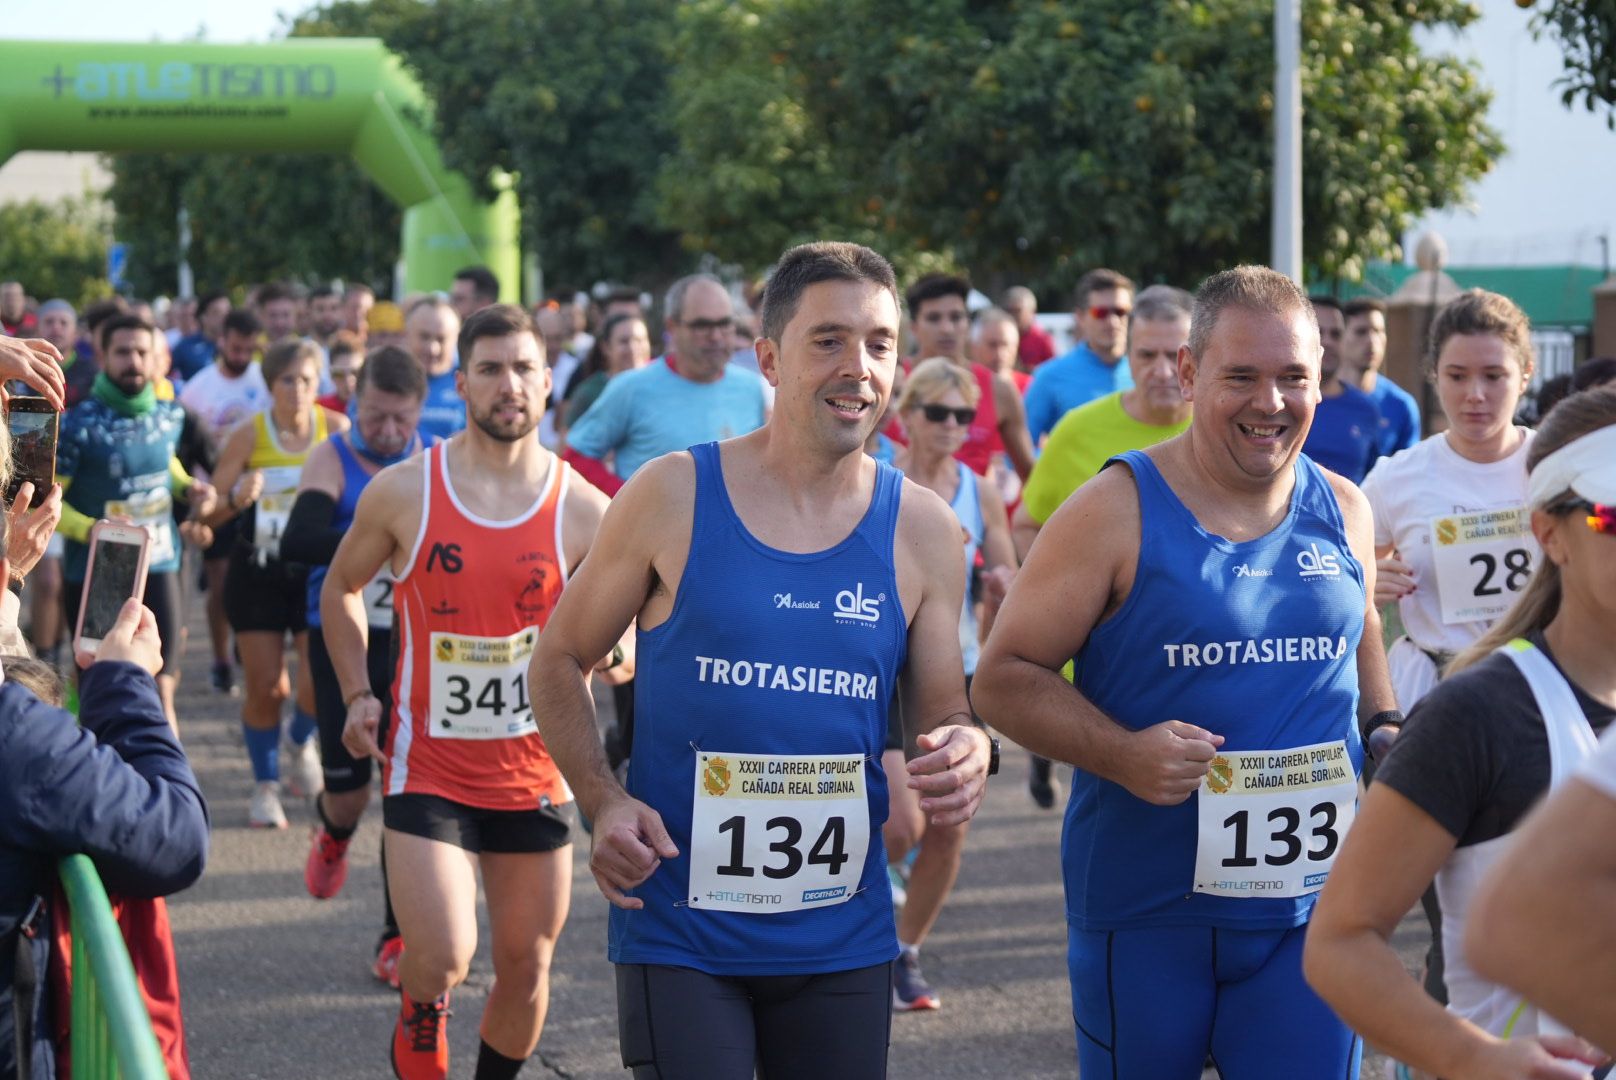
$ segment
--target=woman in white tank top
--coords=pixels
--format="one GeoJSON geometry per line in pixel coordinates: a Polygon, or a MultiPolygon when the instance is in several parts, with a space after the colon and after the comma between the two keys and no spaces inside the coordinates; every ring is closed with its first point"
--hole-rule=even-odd
{"type": "Polygon", "coordinates": [[[1484,632],[1526,585],[1539,552],[1524,511],[1527,450],[1534,432],[1513,423],[1519,399],[1534,372],[1528,322],[1518,307],[1503,297],[1473,289],[1446,307],[1433,327],[1426,360],[1448,429],[1378,464],[1361,485],[1372,506],[1377,559],[1376,603],[1397,602],[1405,633],[1387,653],[1391,677],[1400,708],[1406,713],[1435,685],[1443,666],[1484,632]]]}

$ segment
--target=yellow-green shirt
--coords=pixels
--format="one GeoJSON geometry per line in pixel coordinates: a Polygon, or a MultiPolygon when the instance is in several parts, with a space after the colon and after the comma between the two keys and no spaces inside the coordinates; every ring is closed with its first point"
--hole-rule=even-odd
{"type": "Polygon", "coordinates": [[[1122,392],[1113,393],[1067,412],[1052,431],[1026,483],[1021,499],[1030,516],[1042,525],[1077,488],[1097,474],[1109,458],[1128,450],[1145,448],[1184,432],[1190,421],[1164,426],[1145,424],[1131,417],[1121,405],[1122,392]]]}

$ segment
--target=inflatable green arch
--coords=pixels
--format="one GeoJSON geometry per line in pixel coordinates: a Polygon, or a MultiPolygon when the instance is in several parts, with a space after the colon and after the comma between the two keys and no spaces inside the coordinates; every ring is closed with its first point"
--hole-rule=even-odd
{"type": "Polygon", "coordinates": [[[486,264],[497,274],[505,300],[517,299],[520,260],[516,201],[506,177],[492,203],[480,200],[465,177],[446,168],[434,142],[417,121],[429,106],[422,89],[378,39],[308,39],[261,45],[0,42],[0,165],[21,150],[347,153],[404,212],[402,247],[408,291],[448,290],[454,271],[471,264],[486,264]]]}

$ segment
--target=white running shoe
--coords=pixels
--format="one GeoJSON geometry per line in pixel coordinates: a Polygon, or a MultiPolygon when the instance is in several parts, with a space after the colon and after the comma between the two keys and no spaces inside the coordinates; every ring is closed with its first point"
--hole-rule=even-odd
{"type": "Polygon", "coordinates": [[[288,745],[283,751],[284,768],[290,793],[305,798],[317,797],[323,790],[323,774],[315,737],[311,736],[302,747],[288,745]]]}
{"type": "Polygon", "coordinates": [[[281,803],[278,792],[279,784],[275,781],[265,781],[256,784],[249,803],[248,826],[254,828],[288,829],[288,821],[281,803]]]}

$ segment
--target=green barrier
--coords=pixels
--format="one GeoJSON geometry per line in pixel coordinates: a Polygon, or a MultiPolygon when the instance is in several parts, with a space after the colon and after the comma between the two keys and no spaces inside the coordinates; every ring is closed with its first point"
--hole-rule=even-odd
{"type": "Polygon", "coordinates": [[[168,1073],[122,935],[97,872],[88,857],[74,854],[59,861],[59,873],[71,912],[72,949],[71,1038],[73,1080],[166,1080],[168,1073]]]}
{"type": "Polygon", "coordinates": [[[487,264],[500,279],[503,300],[515,301],[519,295],[518,214],[509,177],[497,177],[498,194],[491,203],[480,200],[465,177],[448,169],[421,121],[431,107],[419,85],[378,39],[306,39],[259,45],[0,42],[0,164],[20,150],[297,152],[350,154],[380,188],[405,210],[403,245],[406,291],[449,290],[455,270],[471,264],[487,264]]]}

